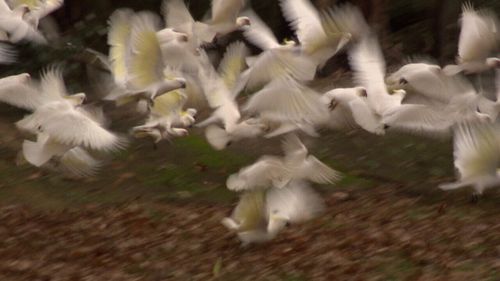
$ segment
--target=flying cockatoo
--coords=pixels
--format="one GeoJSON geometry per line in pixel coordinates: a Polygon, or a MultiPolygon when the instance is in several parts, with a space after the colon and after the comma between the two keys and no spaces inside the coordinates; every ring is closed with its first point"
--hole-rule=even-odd
{"type": "Polygon", "coordinates": [[[324,211],[324,203],[320,196],[305,182],[297,181],[289,182],[284,188],[272,188],[268,190],[259,190],[247,191],[242,194],[240,200],[230,216],[225,218],[220,222],[228,229],[236,232],[244,247],[252,243],[264,243],[272,240],[289,224],[303,223],[316,217],[324,211]]]}
{"type": "Polygon", "coordinates": [[[326,62],[348,43],[351,37],[351,34],[341,31],[334,20],[328,12],[321,15],[309,0],[281,0],[280,2],[284,16],[288,21],[295,32],[300,43],[301,48],[306,55],[310,56],[318,67],[322,68],[326,62]]]}
{"type": "Polygon", "coordinates": [[[112,69],[118,88],[107,97],[108,100],[116,100],[121,104],[132,100],[143,99],[152,102],[156,97],[186,86],[186,82],[184,78],[176,77],[167,77],[165,60],[157,33],[159,29],[160,21],[156,15],[148,12],[140,12],[133,15],[131,11],[125,10],[119,10],[112,15],[110,19],[110,31],[108,37],[108,44],[110,44],[110,58],[112,69]],[[130,32],[130,38],[126,38],[130,32]]]}
{"type": "Polygon", "coordinates": [[[333,183],[340,178],[340,173],[327,166],[315,157],[309,154],[307,149],[295,134],[288,135],[283,143],[284,157],[270,156],[264,156],[255,163],[247,167],[243,168],[237,173],[230,176],[227,180],[226,184],[229,190],[238,191],[274,187],[281,188],[285,186],[290,182],[294,180],[301,180],[310,181],[321,184],[333,183]]]}
{"type": "Polygon", "coordinates": [[[302,53],[299,45],[292,40],[285,40],[285,44],[280,44],[274,34],[264,22],[252,11],[248,11],[243,13],[251,19],[252,26],[244,31],[244,35],[250,42],[263,50],[262,53],[254,57],[248,57],[246,61],[249,68],[242,74],[238,84],[239,88],[255,89],[264,85],[277,78],[285,76],[290,76],[299,81],[309,81],[314,79],[316,71],[316,65],[311,58],[302,53]]]}
{"type": "Polygon", "coordinates": [[[139,138],[144,137],[151,137],[156,144],[162,140],[188,135],[187,128],[193,125],[195,121],[196,109],[192,108],[184,110],[184,106],[186,103],[188,97],[182,90],[175,90],[168,94],[156,98],[152,107],[151,107],[148,119],[144,125],[134,127],[132,130],[133,135],[139,138]]]}
{"type": "MultiPolygon", "coordinates": [[[[84,174],[98,166],[98,162],[85,152],[73,151],[70,156],[65,153],[75,148],[88,149],[99,151],[112,151],[123,147],[124,140],[104,128],[103,113],[98,111],[85,109],[82,104],[85,99],[85,93],[69,95],[64,84],[60,68],[50,68],[43,73],[40,83],[29,81],[20,84],[18,80],[25,81],[29,79],[29,75],[23,74],[19,75],[7,83],[3,83],[5,88],[0,88],[0,100],[34,112],[16,123],[18,129],[37,135],[37,142],[25,141],[23,145],[23,155],[28,162],[38,167],[42,166],[48,162],[54,157],[60,157],[67,160],[72,165],[80,164],[80,170],[84,174]],[[82,166],[88,159],[87,169],[82,166]],[[80,163],[74,158],[80,156],[80,163]]],[[[77,169],[73,167],[68,169],[77,169]]]]}
{"type": "Polygon", "coordinates": [[[375,35],[368,35],[360,40],[349,52],[350,64],[354,74],[354,79],[357,85],[361,86],[366,90],[367,98],[367,102],[377,115],[382,116],[388,111],[400,106],[402,101],[406,94],[404,90],[396,90],[394,93],[390,94],[385,83],[385,73],[386,75],[385,61],[379,43],[375,35]]]}
{"type": "Polygon", "coordinates": [[[263,133],[266,129],[266,125],[253,118],[246,119],[242,119],[239,108],[232,90],[235,86],[240,73],[244,66],[244,60],[247,50],[244,44],[240,42],[229,45],[217,72],[213,67],[205,54],[202,54],[203,61],[201,70],[200,80],[210,107],[215,110],[208,119],[196,125],[201,126],[209,125],[205,132],[208,141],[215,149],[219,150],[223,149],[233,141],[245,138],[255,137],[263,133]],[[218,126],[221,122],[222,127],[218,126]]]}
{"type": "Polygon", "coordinates": [[[328,118],[328,111],[321,100],[321,95],[312,89],[298,82],[290,76],[285,76],[273,80],[257,93],[253,94],[243,107],[243,111],[250,114],[258,114],[259,118],[268,122],[280,124],[266,136],[275,136],[287,133],[296,130],[300,130],[312,136],[317,136],[315,129],[318,125],[325,123],[328,118]]]}
{"type": "Polygon", "coordinates": [[[444,190],[451,190],[463,187],[470,186],[474,189],[473,198],[475,201],[478,196],[482,194],[485,189],[500,185],[500,176],[498,169],[500,162],[500,127],[496,124],[487,124],[468,122],[458,124],[454,131],[454,164],[459,174],[459,181],[452,183],[442,184],[438,187],[444,190]]]}
{"type": "Polygon", "coordinates": [[[454,75],[462,71],[467,74],[478,73],[494,68],[500,67],[500,58],[496,57],[491,57],[492,53],[497,50],[500,40],[500,26],[497,18],[494,12],[490,10],[475,10],[471,3],[467,2],[462,6],[462,16],[460,20],[461,28],[459,39],[458,50],[457,65],[449,65],[444,68],[444,72],[449,75],[454,75]]]}
{"type": "Polygon", "coordinates": [[[477,93],[469,81],[459,75],[451,76],[444,75],[437,66],[428,66],[424,64],[409,64],[390,76],[387,80],[398,80],[399,84],[409,90],[409,94],[405,98],[402,105],[387,111],[382,118],[382,123],[392,128],[409,132],[433,136],[446,137],[451,135],[452,128],[455,124],[465,121],[491,122],[496,119],[500,108],[497,102],[491,101],[477,93]]]}
{"type": "Polygon", "coordinates": [[[326,127],[337,130],[356,128],[360,127],[371,133],[382,135],[385,133],[384,126],[381,121],[380,117],[375,114],[368,104],[366,90],[362,87],[355,87],[353,88],[337,88],[329,91],[323,94],[321,99],[328,108],[329,112],[329,118],[324,125],[326,127]]]}

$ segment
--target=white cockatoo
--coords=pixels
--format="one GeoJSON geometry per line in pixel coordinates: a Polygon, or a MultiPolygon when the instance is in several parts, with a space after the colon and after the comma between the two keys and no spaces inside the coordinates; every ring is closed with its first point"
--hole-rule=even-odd
{"type": "Polygon", "coordinates": [[[438,66],[421,63],[405,65],[387,78],[389,85],[395,85],[396,88],[401,87],[409,91],[402,105],[386,112],[382,119],[383,123],[392,128],[409,132],[434,136],[450,136],[454,125],[467,120],[471,121],[475,120],[485,122],[496,120],[500,107],[497,102],[489,100],[482,95],[478,94],[470,82],[460,75],[446,76],[438,66]]]}
{"type": "Polygon", "coordinates": [[[247,53],[245,45],[241,42],[237,42],[232,44],[228,47],[223,59],[220,64],[217,72],[210,63],[206,55],[202,54],[203,64],[200,76],[200,80],[208,102],[211,108],[215,110],[208,119],[198,124],[198,126],[202,126],[209,125],[205,131],[206,139],[215,149],[219,150],[223,149],[232,142],[240,139],[254,137],[260,135],[266,130],[267,126],[255,118],[242,119],[238,105],[235,99],[236,95],[233,92],[239,76],[244,66],[244,59],[247,53]],[[222,123],[222,128],[218,125],[212,123],[222,123]]]}
{"type": "Polygon", "coordinates": [[[246,191],[241,195],[240,200],[230,216],[223,219],[221,222],[226,228],[237,233],[243,247],[253,243],[262,243],[270,241],[276,237],[285,226],[292,224],[303,223],[316,217],[324,211],[324,203],[322,199],[306,182],[300,181],[292,181],[282,188],[271,188],[267,190],[260,190],[246,191]]]}
{"type": "Polygon", "coordinates": [[[492,53],[496,51],[499,45],[500,39],[500,26],[497,18],[494,12],[486,9],[476,11],[470,2],[466,2],[462,7],[462,15],[460,21],[461,29],[459,39],[458,50],[457,65],[449,65],[444,68],[444,72],[449,75],[454,75],[460,72],[467,74],[480,73],[487,70],[500,67],[500,58],[496,57],[491,57],[492,53]]]}
{"type": "Polygon", "coordinates": [[[316,71],[316,65],[311,58],[302,53],[299,45],[294,40],[285,40],[285,44],[280,44],[273,33],[265,23],[253,12],[249,10],[243,13],[251,19],[252,26],[244,31],[245,38],[264,51],[255,57],[248,57],[246,61],[249,67],[241,76],[238,87],[243,88],[254,89],[262,86],[277,78],[284,76],[290,76],[299,81],[309,81],[314,79],[316,71]]]}
{"type": "Polygon", "coordinates": [[[212,42],[215,36],[215,32],[211,29],[209,25],[203,22],[195,21],[183,0],[163,0],[162,7],[162,12],[166,26],[184,34],[188,35],[188,45],[192,52],[198,52],[198,49],[201,45],[212,42]]]}
{"type": "Polygon", "coordinates": [[[250,21],[248,17],[244,16],[239,16],[240,11],[245,7],[246,0],[212,0],[211,5],[211,14],[209,18],[203,22],[195,21],[185,4],[183,0],[164,0],[162,6],[162,10],[165,20],[167,26],[188,35],[190,43],[191,50],[194,51],[199,47],[205,44],[213,42],[215,38],[223,36],[232,32],[250,25],[250,21]]]}
{"type": "Polygon", "coordinates": [[[323,94],[321,99],[329,111],[329,117],[324,125],[325,127],[337,130],[356,128],[360,127],[371,133],[382,135],[385,133],[384,124],[382,124],[380,116],[376,115],[367,103],[367,97],[366,90],[362,87],[355,87],[353,88],[339,88],[333,89],[323,94]]]}
{"type": "Polygon", "coordinates": [[[377,115],[382,116],[388,111],[400,106],[405,94],[404,90],[398,90],[391,94],[388,91],[385,81],[386,67],[384,58],[378,41],[375,35],[371,34],[361,39],[349,52],[351,69],[353,69],[354,77],[356,84],[365,88],[367,95],[367,102],[377,115]]]}
{"type": "Polygon", "coordinates": [[[148,119],[144,125],[134,127],[132,130],[133,135],[138,138],[147,137],[151,137],[155,144],[165,139],[169,139],[172,137],[179,137],[188,135],[188,132],[186,128],[191,127],[194,123],[197,110],[193,108],[184,109],[188,96],[184,90],[176,90],[171,92],[167,95],[163,95],[155,98],[154,103],[150,110],[148,119]]]}
{"type": "Polygon", "coordinates": [[[29,41],[41,44],[46,44],[47,42],[43,35],[33,25],[28,22],[28,16],[29,10],[28,6],[24,4],[20,5],[13,9],[12,10],[4,0],[0,0],[0,31],[6,32],[8,40],[13,43],[17,43],[23,40],[29,41]]]}
{"type": "Polygon", "coordinates": [[[459,174],[459,181],[452,183],[442,184],[438,187],[444,190],[451,190],[463,187],[470,186],[474,189],[474,199],[481,195],[485,189],[500,185],[500,173],[497,171],[500,164],[500,127],[496,124],[488,124],[473,122],[466,122],[458,124],[454,131],[454,164],[459,174]]]}
{"type": "Polygon", "coordinates": [[[296,180],[301,180],[310,181],[321,184],[335,183],[340,177],[340,173],[329,167],[313,156],[309,154],[307,149],[295,134],[288,135],[283,143],[284,157],[268,156],[264,156],[255,163],[242,169],[237,173],[230,176],[227,180],[226,184],[229,190],[238,191],[274,187],[281,188],[290,182],[296,180]]]}
{"type": "Polygon", "coordinates": [[[309,0],[281,0],[280,2],[284,16],[288,21],[295,32],[300,43],[302,51],[312,59],[319,68],[322,68],[326,62],[348,43],[351,37],[351,34],[341,31],[334,20],[329,13],[320,14],[309,0]]]}
{"type": "MultiPolygon", "coordinates": [[[[56,156],[67,160],[69,164],[75,165],[79,163],[82,174],[89,174],[84,171],[91,171],[98,166],[98,162],[86,153],[77,151],[65,156],[65,153],[75,148],[102,151],[111,151],[121,148],[125,144],[123,139],[108,131],[103,127],[104,119],[102,111],[85,109],[81,106],[86,97],[84,93],[69,95],[64,84],[60,68],[50,68],[43,73],[39,83],[29,80],[29,75],[23,74],[13,77],[0,88],[0,101],[34,112],[16,123],[18,129],[37,135],[37,142],[27,141],[23,142],[23,154],[25,159],[33,165],[40,167],[56,156]],[[88,159],[87,168],[82,167],[88,159]],[[74,158],[80,156],[80,163],[74,158]]],[[[76,166],[68,169],[76,170],[76,166]]]]}
{"type": "Polygon", "coordinates": [[[244,106],[242,111],[252,114],[258,114],[259,118],[267,122],[279,124],[279,127],[273,129],[267,136],[275,136],[297,130],[301,130],[312,136],[317,136],[315,127],[326,122],[328,118],[328,110],[321,100],[321,95],[312,89],[298,82],[291,77],[284,76],[273,80],[257,93],[253,94],[244,106]]]}
{"type": "Polygon", "coordinates": [[[211,30],[215,38],[223,36],[239,29],[244,28],[251,25],[251,22],[249,18],[245,16],[239,16],[240,12],[244,7],[246,3],[246,0],[211,0],[211,18],[205,23],[209,24],[211,30]]]}
{"type": "MultiPolygon", "coordinates": [[[[116,100],[120,105],[132,100],[141,99],[145,99],[151,103],[157,97],[177,89],[186,87],[186,80],[181,77],[168,77],[169,72],[166,69],[165,58],[159,38],[157,34],[160,24],[160,20],[158,16],[149,12],[139,12],[135,14],[126,9],[116,11],[110,18],[110,30],[108,36],[108,43],[110,46],[110,60],[115,81],[118,87],[105,99],[112,100],[116,100]]],[[[178,34],[172,37],[182,38],[182,35],[178,34]]],[[[172,39],[174,44],[177,39],[172,39]]]]}

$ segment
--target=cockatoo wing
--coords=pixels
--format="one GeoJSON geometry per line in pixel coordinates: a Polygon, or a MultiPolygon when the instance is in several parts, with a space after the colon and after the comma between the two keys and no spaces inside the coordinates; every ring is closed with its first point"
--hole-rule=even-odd
{"type": "Polygon", "coordinates": [[[379,116],[376,115],[373,111],[368,105],[366,101],[359,98],[355,99],[348,103],[348,105],[352,113],[352,115],[356,123],[365,130],[372,133],[380,135],[384,134],[384,129],[379,116]]]}
{"type": "Polygon", "coordinates": [[[265,191],[261,190],[245,192],[241,195],[240,200],[237,205],[233,212],[231,217],[239,223],[238,231],[246,231],[250,230],[255,229],[261,226],[265,223],[266,218],[264,214],[266,206],[265,205],[266,200],[265,197],[265,191]]]}
{"type": "MultiPolygon", "coordinates": [[[[29,15],[32,18],[36,18],[34,19],[39,20],[47,16],[53,12],[58,9],[64,4],[64,0],[38,0],[35,6],[36,7],[31,8],[29,15]]],[[[26,1],[29,2],[30,0],[26,1]]]]}
{"type": "Polygon", "coordinates": [[[319,123],[328,117],[328,113],[321,101],[321,96],[313,90],[300,84],[289,77],[283,77],[272,81],[260,91],[254,94],[244,106],[244,111],[251,113],[259,113],[261,117],[272,120],[281,121],[305,122],[314,124],[319,123]]]}
{"type": "Polygon", "coordinates": [[[185,4],[183,0],[163,0],[162,7],[162,12],[167,27],[169,27],[181,32],[192,35],[192,26],[195,22],[190,12],[185,4]]]}
{"type": "Polygon", "coordinates": [[[308,57],[289,51],[269,50],[260,54],[254,61],[250,69],[245,72],[247,88],[254,89],[267,83],[272,80],[285,76],[290,76],[296,80],[301,81],[308,81],[313,80],[316,72],[316,64],[308,57]]]}
{"type": "Polygon", "coordinates": [[[282,160],[276,157],[267,156],[263,156],[255,163],[242,169],[236,174],[231,175],[226,181],[226,185],[229,190],[238,191],[265,188],[269,188],[275,184],[280,182],[287,178],[288,172],[283,163],[282,160]]]}
{"type": "Polygon", "coordinates": [[[486,59],[494,49],[498,46],[499,38],[499,28],[498,21],[494,13],[488,10],[475,11],[471,3],[467,2],[462,6],[461,29],[459,39],[458,53],[461,61],[464,62],[486,59]]]}
{"type": "Polygon", "coordinates": [[[79,177],[88,177],[95,176],[100,168],[102,167],[103,163],[96,159],[85,150],[79,147],[75,147],[65,153],[60,159],[61,166],[64,171],[72,175],[79,177]]]}
{"type": "Polygon", "coordinates": [[[267,26],[257,14],[251,10],[247,10],[243,15],[249,17],[251,22],[251,27],[244,31],[244,36],[253,44],[263,50],[267,50],[280,47],[279,43],[271,29],[267,26]]]}
{"type": "MultiPolygon", "coordinates": [[[[220,107],[228,102],[234,100],[230,92],[223,79],[222,79],[214,68],[207,55],[203,50],[200,55],[200,74],[199,76],[202,88],[209,105],[211,108],[215,109],[220,107]]],[[[234,59],[226,59],[228,62],[234,59]]]]}
{"type": "Polygon", "coordinates": [[[151,110],[151,114],[159,116],[168,116],[174,114],[179,114],[183,107],[186,102],[187,97],[179,90],[175,90],[168,93],[169,94],[162,95],[154,99],[154,104],[151,110]]]}
{"type": "Polygon", "coordinates": [[[319,14],[316,9],[309,0],[281,0],[280,2],[284,17],[290,23],[298,38],[302,47],[306,50],[312,49],[316,49],[315,45],[318,41],[325,40],[326,36],[322,26],[319,14]]]}
{"type": "Polygon", "coordinates": [[[116,84],[124,88],[127,81],[128,75],[127,62],[128,62],[131,50],[130,41],[130,36],[132,29],[132,19],[134,14],[132,10],[128,9],[117,9],[110,17],[109,21],[108,44],[110,46],[109,53],[109,58],[111,65],[111,69],[116,84]]]}
{"type": "Polygon", "coordinates": [[[322,162],[314,156],[309,156],[302,167],[300,173],[304,175],[304,178],[310,180],[308,181],[314,182],[320,184],[331,184],[337,182],[341,177],[341,173],[333,169],[327,165],[322,162]]]}
{"type": "Polygon", "coordinates": [[[26,79],[30,76],[23,74],[21,74],[0,79],[0,102],[4,102],[17,107],[33,111],[40,106],[44,104],[46,100],[42,94],[39,91],[38,85],[26,79]]]}
{"type": "Polygon", "coordinates": [[[323,212],[325,208],[324,202],[320,195],[313,190],[306,182],[300,181],[293,181],[283,188],[273,188],[268,191],[266,198],[266,211],[268,218],[274,215],[278,215],[282,217],[286,217],[290,223],[300,223],[314,218],[323,212]]]}
{"type": "Polygon", "coordinates": [[[235,24],[237,18],[240,12],[244,6],[247,0],[212,0],[212,23],[216,24],[221,23],[226,23],[235,24]]]}
{"type": "Polygon", "coordinates": [[[454,115],[448,111],[441,108],[426,105],[410,104],[404,104],[399,107],[389,111],[382,118],[382,123],[396,129],[421,134],[442,136],[449,134],[452,126],[457,121],[454,115]]]}
{"type": "Polygon", "coordinates": [[[234,88],[239,77],[241,73],[245,66],[245,57],[250,53],[243,42],[235,42],[227,47],[226,52],[223,58],[218,67],[218,71],[226,86],[230,90],[234,88]]]}
{"type": "Polygon", "coordinates": [[[357,41],[366,36],[370,33],[370,28],[365,19],[361,11],[355,6],[351,4],[347,3],[340,6],[329,12],[329,18],[335,22],[338,29],[345,34],[351,34],[351,39],[357,41]]]}
{"type": "Polygon", "coordinates": [[[399,105],[401,102],[401,98],[394,95],[389,95],[385,83],[385,61],[378,41],[375,36],[370,36],[362,39],[350,52],[350,64],[354,72],[354,79],[357,84],[364,87],[367,92],[367,99],[369,104],[377,114],[382,115],[386,110],[399,105]]]}
{"type": "Polygon", "coordinates": [[[84,114],[81,109],[76,109],[66,103],[53,103],[39,109],[16,124],[20,128],[29,131],[40,131],[45,133],[57,143],[73,146],[83,146],[94,150],[111,151],[121,148],[125,145],[124,140],[103,128],[96,122],[87,116],[88,113],[84,114]]]}
{"type": "Polygon", "coordinates": [[[44,96],[53,101],[57,101],[61,100],[69,95],[65,85],[62,72],[62,68],[56,66],[52,66],[44,70],[41,75],[40,86],[42,92],[44,96]]]}
{"type": "Polygon", "coordinates": [[[133,88],[138,89],[143,89],[148,87],[163,80],[163,70],[165,66],[163,60],[159,42],[156,33],[159,29],[160,25],[160,18],[156,15],[150,12],[138,12],[133,19],[131,41],[132,47],[132,55],[130,56],[129,67],[129,79],[128,81],[133,88]]]}
{"type": "Polygon", "coordinates": [[[53,156],[61,156],[72,147],[53,141],[48,134],[44,133],[39,133],[37,136],[37,141],[33,142],[26,140],[23,143],[23,155],[26,160],[31,164],[35,166],[39,167],[43,165],[49,161],[53,156]]]}
{"type": "Polygon", "coordinates": [[[498,125],[467,122],[459,124],[454,131],[454,163],[460,174],[462,180],[476,179],[483,176],[495,176],[500,159],[499,129],[498,125]]]}

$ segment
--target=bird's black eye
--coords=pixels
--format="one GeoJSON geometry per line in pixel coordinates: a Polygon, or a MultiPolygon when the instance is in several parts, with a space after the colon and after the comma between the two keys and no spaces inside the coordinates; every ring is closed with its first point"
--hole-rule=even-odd
{"type": "Polygon", "coordinates": [[[386,124],[385,123],[383,128],[385,129],[389,129],[390,127],[390,126],[386,124]]]}
{"type": "Polygon", "coordinates": [[[285,227],[290,227],[291,223],[290,225],[290,222],[287,221],[285,225],[285,227]]]}
{"type": "Polygon", "coordinates": [[[230,146],[232,143],[232,141],[229,141],[226,146],[230,146]]]}
{"type": "Polygon", "coordinates": [[[401,78],[399,81],[400,86],[401,85],[405,85],[409,83],[408,82],[405,78],[401,78]]]}

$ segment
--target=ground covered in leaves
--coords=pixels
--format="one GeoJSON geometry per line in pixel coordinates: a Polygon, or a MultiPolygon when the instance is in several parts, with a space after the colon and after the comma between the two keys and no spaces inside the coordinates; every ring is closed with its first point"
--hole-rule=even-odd
{"type": "Polygon", "coordinates": [[[241,248],[235,237],[220,225],[219,220],[229,212],[231,206],[187,203],[169,203],[145,206],[138,203],[129,203],[113,206],[87,206],[74,210],[41,211],[16,205],[1,207],[0,212],[0,280],[499,280],[500,258],[500,223],[497,212],[486,211],[478,206],[470,205],[462,209],[442,203],[429,203],[419,197],[407,198],[389,186],[368,192],[356,191],[325,194],[329,207],[324,216],[304,225],[290,227],[271,244],[241,248]]]}

